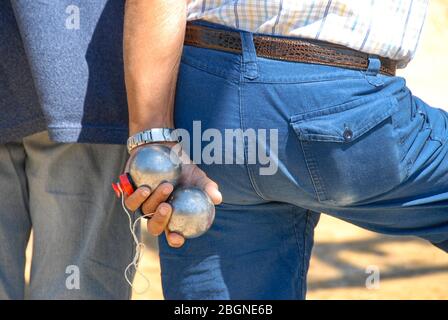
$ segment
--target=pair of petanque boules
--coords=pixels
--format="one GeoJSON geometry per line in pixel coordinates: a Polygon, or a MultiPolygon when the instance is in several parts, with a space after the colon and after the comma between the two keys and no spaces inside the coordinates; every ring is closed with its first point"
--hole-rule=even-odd
{"type": "Polygon", "coordinates": [[[180,185],[179,181],[182,169],[182,163],[175,153],[167,146],[154,144],[151,144],[138,148],[131,156],[129,160],[128,172],[120,176],[118,184],[113,184],[114,189],[119,196],[120,190],[128,195],[132,194],[137,187],[146,186],[154,191],[162,182],[169,182],[174,186],[174,190],[171,195],[168,201],[173,209],[171,217],[167,227],[169,231],[178,233],[188,239],[199,237],[207,231],[212,225],[215,215],[215,208],[209,196],[202,190],[196,187],[180,185]]]}

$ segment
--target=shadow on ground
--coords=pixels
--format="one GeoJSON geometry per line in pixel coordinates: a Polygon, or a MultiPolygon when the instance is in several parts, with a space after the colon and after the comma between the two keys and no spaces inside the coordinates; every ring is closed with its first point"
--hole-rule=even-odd
{"type": "MultiPolygon", "coordinates": [[[[370,255],[376,258],[371,260],[376,261],[389,257],[392,261],[392,253],[387,251],[387,247],[412,245],[410,246],[420,246],[419,241],[413,238],[394,238],[382,236],[378,236],[374,238],[363,240],[354,240],[337,243],[323,242],[319,242],[316,246],[313,252],[313,259],[316,259],[338,270],[338,277],[333,279],[312,279],[307,283],[310,291],[314,290],[327,289],[341,287],[365,287],[365,282],[367,278],[372,272],[367,270],[370,265],[362,267],[341,256],[342,252],[351,252],[354,258],[358,255],[370,255]]],[[[381,281],[419,277],[419,276],[441,274],[447,275],[448,271],[448,257],[445,263],[438,265],[434,265],[432,261],[427,261],[427,265],[419,263],[412,266],[390,263],[383,267],[384,271],[379,268],[381,281]]],[[[448,288],[446,292],[448,299],[448,288]]],[[[428,247],[427,250],[433,250],[428,247]]]]}

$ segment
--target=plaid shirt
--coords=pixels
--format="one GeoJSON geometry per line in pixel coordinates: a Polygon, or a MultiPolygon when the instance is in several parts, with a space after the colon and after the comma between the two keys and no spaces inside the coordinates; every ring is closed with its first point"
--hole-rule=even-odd
{"type": "Polygon", "coordinates": [[[364,52],[394,59],[400,61],[399,66],[404,67],[411,59],[415,52],[423,26],[429,0],[188,0],[188,21],[199,19],[256,33],[284,36],[316,39],[343,45],[364,52]]]}

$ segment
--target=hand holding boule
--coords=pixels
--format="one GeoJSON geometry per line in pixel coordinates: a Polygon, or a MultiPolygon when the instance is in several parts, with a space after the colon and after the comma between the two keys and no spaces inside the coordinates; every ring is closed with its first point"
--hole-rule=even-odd
{"type": "MultiPolygon", "coordinates": [[[[183,245],[185,239],[176,232],[170,232],[167,228],[173,208],[167,201],[173,189],[172,185],[168,183],[162,183],[153,190],[143,187],[139,188],[131,195],[126,198],[126,206],[131,209],[141,207],[144,214],[153,214],[152,219],[148,221],[147,226],[148,232],[155,236],[159,235],[165,230],[167,240],[171,247],[178,247],[183,245]],[[143,191],[150,191],[148,196],[142,195],[143,191]]],[[[187,155],[183,152],[178,152],[181,163],[181,171],[177,183],[184,185],[196,187],[205,191],[213,204],[217,205],[223,200],[217,184],[209,178],[201,169],[191,162],[187,155]]],[[[172,142],[168,146],[173,147],[172,142]]],[[[129,161],[127,167],[129,169],[129,161]]],[[[180,146],[179,143],[176,147],[180,146]]]]}

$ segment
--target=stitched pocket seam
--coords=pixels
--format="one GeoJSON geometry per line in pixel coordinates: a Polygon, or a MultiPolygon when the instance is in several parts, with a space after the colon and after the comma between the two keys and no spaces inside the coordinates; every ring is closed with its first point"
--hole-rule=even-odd
{"type": "MultiPolygon", "coordinates": [[[[365,100],[355,104],[351,102],[338,106],[316,111],[301,115],[295,115],[290,118],[290,122],[294,130],[298,135],[300,140],[322,142],[337,142],[344,143],[346,141],[341,133],[313,133],[307,132],[305,128],[301,127],[300,124],[304,123],[308,120],[313,121],[325,116],[336,114],[348,111],[362,105],[364,103],[368,103],[376,100],[371,99],[367,100],[365,100]],[[312,114],[316,115],[314,117],[310,116],[312,114]]],[[[387,103],[388,109],[372,118],[368,121],[364,121],[362,126],[353,131],[353,138],[349,142],[351,143],[391,116],[398,108],[398,103],[396,99],[390,97],[385,99],[385,103],[387,103]]]]}

